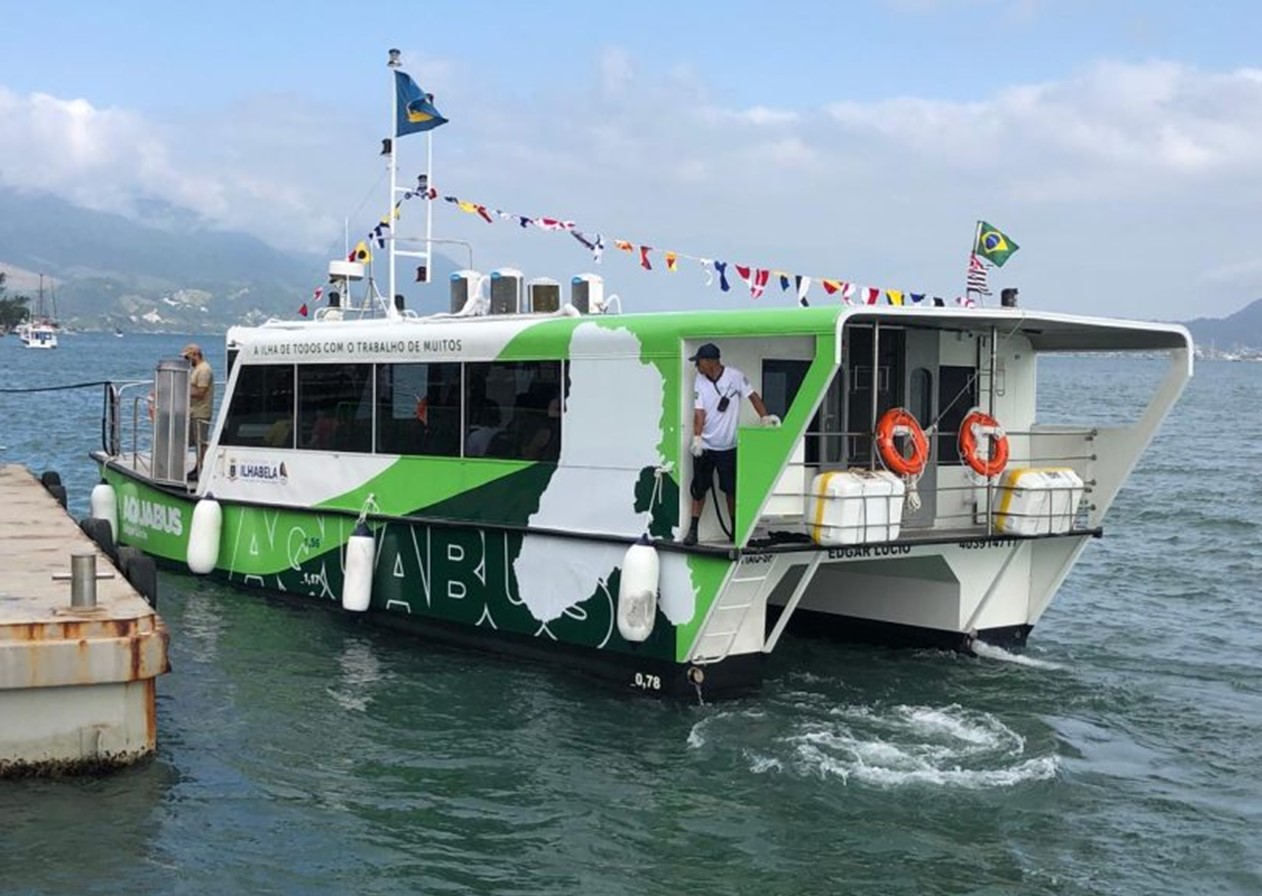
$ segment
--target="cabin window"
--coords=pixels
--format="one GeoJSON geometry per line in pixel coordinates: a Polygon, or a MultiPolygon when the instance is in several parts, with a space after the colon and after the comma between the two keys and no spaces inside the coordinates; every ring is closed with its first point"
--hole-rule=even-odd
{"type": "Polygon", "coordinates": [[[297,446],[304,449],[367,453],[372,451],[372,365],[368,364],[300,365],[297,370],[298,402],[297,446]]]}
{"type": "Polygon", "coordinates": [[[554,462],[559,458],[563,401],[562,366],[560,361],[469,363],[465,368],[465,417],[464,456],[554,462]]]}
{"type": "Polygon", "coordinates": [[[970,366],[944,366],[939,367],[939,389],[938,402],[939,410],[937,456],[939,465],[959,465],[961,461],[958,446],[958,430],[964,418],[977,402],[976,369],[970,366]]]}
{"type": "MultiPolygon", "coordinates": [[[[764,359],[762,363],[761,380],[762,388],[761,395],[768,412],[784,420],[799,392],[811,362],[807,360],[785,359],[764,359]]],[[[809,428],[805,444],[805,464],[815,464],[819,463],[820,437],[820,415],[817,413],[809,428]]]]}
{"type": "Polygon", "coordinates": [[[932,374],[928,369],[921,367],[914,368],[909,377],[908,408],[916,418],[922,428],[927,430],[933,422],[932,399],[932,374]]]}
{"type": "Polygon", "coordinates": [[[223,445],[251,447],[292,448],[294,443],[294,365],[240,365],[220,440],[223,445]]]}
{"type": "Polygon", "coordinates": [[[461,365],[457,363],[412,363],[407,364],[379,365],[377,369],[377,452],[390,454],[459,457],[461,449],[461,365]]]}

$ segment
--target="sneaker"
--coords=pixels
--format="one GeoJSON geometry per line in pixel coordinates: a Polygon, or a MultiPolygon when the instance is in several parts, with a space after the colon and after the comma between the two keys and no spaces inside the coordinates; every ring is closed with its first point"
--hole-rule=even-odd
{"type": "Polygon", "coordinates": [[[696,545],[698,540],[696,531],[690,529],[683,539],[682,543],[686,546],[691,546],[696,545]]]}

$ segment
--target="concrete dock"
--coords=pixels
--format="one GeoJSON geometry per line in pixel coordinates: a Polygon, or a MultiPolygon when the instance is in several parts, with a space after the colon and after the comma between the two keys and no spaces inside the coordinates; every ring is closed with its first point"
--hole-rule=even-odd
{"type": "MultiPolygon", "coordinates": [[[[153,609],[30,471],[18,466],[0,467],[0,777],[89,772],[130,764],[153,753],[156,743],[155,677],[169,670],[166,627],[153,609]],[[96,560],[95,606],[71,606],[71,554],[76,554],[79,573],[96,560]]],[[[77,584],[79,601],[83,603],[85,576],[77,584]]]]}

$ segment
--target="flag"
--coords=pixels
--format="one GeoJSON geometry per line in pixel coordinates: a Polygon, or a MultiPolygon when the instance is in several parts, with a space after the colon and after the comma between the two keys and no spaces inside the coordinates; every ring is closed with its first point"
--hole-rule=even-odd
{"type": "Polygon", "coordinates": [[[769,271],[766,269],[754,269],[750,286],[751,298],[758,299],[763,295],[769,279],[769,271]]]}
{"type": "Polygon", "coordinates": [[[317,302],[321,300],[323,293],[323,287],[316,287],[313,291],[313,301],[317,302]]]}
{"type": "Polygon", "coordinates": [[[900,290],[886,290],[886,294],[889,302],[891,305],[900,306],[904,305],[904,292],[900,290]]]}
{"type": "Polygon", "coordinates": [[[304,317],[307,317],[309,313],[308,305],[305,303],[300,306],[298,310],[299,314],[304,317]]]}
{"type": "Polygon", "coordinates": [[[991,295],[988,285],[988,273],[986,267],[976,254],[970,254],[966,285],[966,291],[971,292],[976,292],[982,295],[991,295]]]}
{"type": "Polygon", "coordinates": [[[593,236],[589,236],[577,230],[569,231],[573,237],[592,253],[594,262],[597,264],[601,263],[604,248],[603,236],[598,233],[593,236]]]}
{"type": "Polygon", "coordinates": [[[863,287],[863,293],[865,304],[870,305],[876,305],[881,291],[879,288],[871,287],[863,287]]]}
{"type": "Polygon", "coordinates": [[[649,252],[651,251],[651,247],[642,245],[639,248],[641,267],[647,270],[652,270],[651,264],[649,258],[649,252]]]}
{"type": "Polygon", "coordinates": [[[372,257],[366,242],[361,240],[348,255],[347,260],[350,262],[371,263],[372,257]]]}
{"type": "Polygon", "coordinates": [[[1014,241],[985,221],[980,221],[977,242],[974,252],[989,261],[1000,268],[1019,247],[1014,241]]]}
{"type": "Polygon", "coordinates": [[[666,251],[664,254],[666,264],[668,272],[675,272],[677,267],[677,253],[673,251],[666,251]]]}
{"type": "Polygon", "coordinates": [[[706,277],[705,284],[708,287],[713,284],[713,264],[712,260],[700,257],[699,262],[706,277]]]}
{"type": "Polygon", "coordinates": [[[727,262],[716,260],[712,263],[715,270],[719,275],[721,291],[725,292],[730,291],[730,285],[726,277],[727,262]]]}
{"type": "Polygon", "coordinates": [[[809,291],[812,280],[810,276],[797,275],[795,278],[799,304],[803,307],[808,307],[807,295],[809,291]]]}
{"type": "Polygon", "coordinates": [[[395,70],[396,102],[396,137],[431,130],[447,122],[434,106],[432,102],[432,96],[424,93],[410,76],[403,72],[395,70]]]}

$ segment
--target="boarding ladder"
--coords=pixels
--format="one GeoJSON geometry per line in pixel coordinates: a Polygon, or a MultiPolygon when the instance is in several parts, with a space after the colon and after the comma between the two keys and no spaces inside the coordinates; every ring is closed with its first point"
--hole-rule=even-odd
{"type": "Polygon", "coordinates": [[[753,606],[765,606],[768,595],[778,578],[771,575],[778,565],[773,557],[765,555],[744,555],[735,567],[716,598],[712,603],[702,625],[691,656],[691,662],[698,665],[717,663],[728,656],[753,606]]]}

